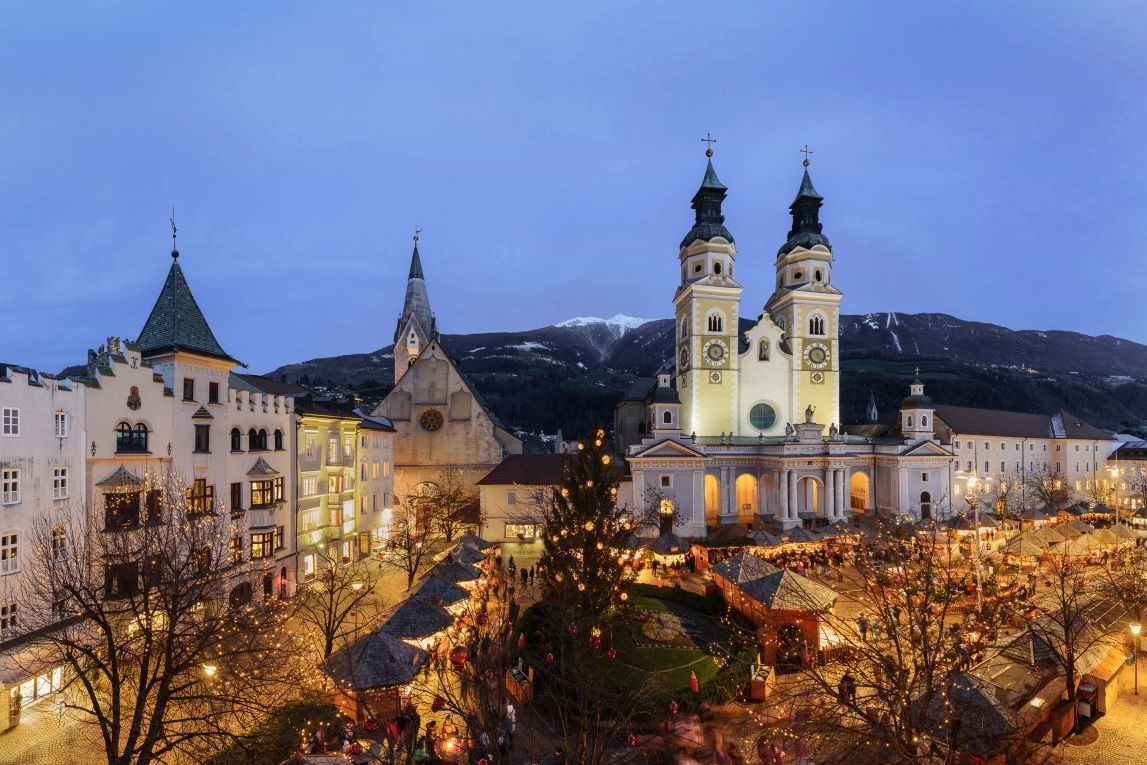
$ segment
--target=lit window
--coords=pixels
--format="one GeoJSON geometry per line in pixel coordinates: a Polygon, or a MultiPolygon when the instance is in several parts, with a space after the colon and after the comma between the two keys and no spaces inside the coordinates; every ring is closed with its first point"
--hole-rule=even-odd
{"type": "Polygon", "coordinates": [[[303,555],[303,577],[306,579],[310,579],[314,577],[315,573],[315,556],[311,555],[303,555]]]}
{"type": "Polygon", "coordinates": [[[266,532],[252,534],[251,540],[251,559],[261,559],[270,557],[273,550],[274,532],[266,532]]]}
{"type": "Polygon", "coordinates": [[[194,515],[214,512],[214,485],[208,485],[205,478],[194,479],[192,486],[187,489],[188,513],[194,515]]]}
{"type": "Polygon", "coordinates": [[[251,508],[264,508],[273,504],[274,500],[273,480],[254,481],[251,482],[251,508]]]}

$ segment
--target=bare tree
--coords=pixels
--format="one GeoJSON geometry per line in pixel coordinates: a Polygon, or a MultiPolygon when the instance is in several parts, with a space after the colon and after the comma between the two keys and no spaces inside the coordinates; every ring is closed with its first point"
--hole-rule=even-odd
{"type": "Polygon", "coordinates": [[[424,495],[416,493],[404,498],[402,503],[395,507],[390,536],[386,544],[383,559],[383,566],[401,571],[405,575],[407,588],[411,587],[419,574],[434,561],[435,555],[442,546],[441,537],[430,513],[432,508],[424,499],[424,495]]]}
{"type": "Polygon", "coordinates": [[[1042,503],[1044,507],[1044,512],[1054,515],[1071,504],[1072,496],[1068,483],[1062,472],[1049,467],[1045,464],[1025,473],[1024,480],[1027,496],[1042,503]]]}
{"type": "Polygon", "coordinates": [[[235,531],[226,517],[189,501],[185,482],[171,475],[121,487],[91,511],[71,510],[47,513],[37,521],[30,536],[36,551],[24,583],[23,602],[27,604],[25,626],[41,633],[34,642],[67,670],[65,682],[74,692],[60,697],[100,730],[108,765],[147,765],[178,751],[195,757],[251,726],[274,704],[290,697],[290,662],[298,653],[275,605],[251,607],[249,573],[232,543],[235,531]]]}
{"type": "Polygon", "coordinates": [[[807,611],[818,614],[820,633],[833,635],[837,642],[826,647],[806,644],[803,630],[780,626],[773,635],[777,650],[800,662],[799,681],[785,684],[773,703],[788,713],[773,747],[788,754],[806,756],[815,748],[817,762],[958,763],[959,726],[946,725],[944,715],[937,719],[935,709],[950,709],[970,666],[983,659],[990,647],[999,610],[995,598],[985,599],[983,617],[978,621],[967,621],[975,606],[965,592],[972,579],[963,562],[955,558],[948,545],[889,540],[879,565],[861,559],[856,565],[856,591],[850,608],[828,608],[810,596],[807,611]]]}
{"type": "Polygon", "coordinates": [[[351,560],[333,557],[333,544],[317,546],[318,559],[315,579],[301,587],[294,602],[296,617],[314,630],[318,649],[323,659],[328,659],[339,644],[353,641],[369,628],[384,607],[380,594],[376,590],[380,571],[377,563],[370,559],[351,560]]]}
{"type": "Polygon", "coordinates": [[[1098,626],[1102,615],[1110,611],[1108,596],[1103,587],[1087,581],[1083,565],[1076,559],[1057,553],[1045,557],[1043,577],[1050,586],[1041,592],[1037,602],[1041,613],[1029,622],[1028,628],[1047,648],[1052,659],[1064,675],[1070,709],[1075,710],[1078,691],[1076,680],[1101,660],[1109,648],[1117,643],[1117,639],[1098,626]]]}
{"type": "Polygon", "coordinates": [[[424,487],[419,508],[424,515],[423,526],[441,538],[447,545],[467,531],[471,531],[481,527],[482,523],[473,495],[466,488],[461,479],[461,475],[457,469],[443,469],[433,481],[429,482],[424,487]],[[475,514],[468,514],[472,509],[475,514]]]}

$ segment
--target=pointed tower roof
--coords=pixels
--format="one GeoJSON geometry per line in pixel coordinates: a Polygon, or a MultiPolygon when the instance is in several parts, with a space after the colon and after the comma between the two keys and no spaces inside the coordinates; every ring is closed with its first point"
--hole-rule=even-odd
{"type": "Polygon", "coordinates": [[[819,210],[823,202],[823,197],[816,191],[807,168],[807,159],[799,190],[789,209],[793,219],[793,226],[788,234],[786,243],[780,248],[778,255],[785,255],[797,247],[810,248],[819,244],[831,249],[830,241],[822,234],[822,226],[819,220],[819,210]]]}
{"type": "Polygon", "coordinates": [[[226,353],[218,342],[191,292],[178,261],[179,250],[172,250],[173,262],[157,300],[136,342],[144,358],[176,351],[184,351],[240,363],[226,353]]]}
{"type": "Polygon", "coordinates": [[[417,240],[415,240],[410,269],[408,275],[408,279],[415,279],[415,278],[424,280],[424,276],[420,259],[420,256],[417,244],[417,240]]]}
{"type": "Polygon", "coordinates": [[[431,310],[428,293],[418,247],[418,235],[415,235],[404,305],[395,329],[394,341],[397,342],[412,318],[416,322],[425,342],[437,336],[436,320],[431,310]]]}
{"type": "Polygon", "coordinates": [[[727,194],[727,188],[719,179],[711,162],[712,151],[706,151],[709,160],[701,185],[692,200],[691,206],[695,211],[695,223],[683,239],[680,246],[685,247],[697,240],[707,241],[720,236],[731,243],[735,242],[733,236],[725,226],[721,206],[727,194]]]}

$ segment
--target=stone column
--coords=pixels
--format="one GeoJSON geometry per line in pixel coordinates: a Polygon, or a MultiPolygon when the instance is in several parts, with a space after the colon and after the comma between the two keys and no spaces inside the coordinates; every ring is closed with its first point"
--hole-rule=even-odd
{"type": "Polygon", "coordinates": [[[789,519],[789,470],[781,469],[777,474],[778,479],[776,483],[778,492],[777,514],[779,520],[784,521],[789,519]]]}
{"type": "Polygon", "coordinates": [[[825,470],[824,490],[824,517],[829,519],[836,518],[837,499],[836,470],[831,468],[825,470]]]}
{"type": "Polygon", "coordinates": [[[799,499],[797,495],[797,486],[798,482],[796,472],[790,469],[789,474],[789,516],[790,520],[795,520],[798,518],[799,504],[799,499]]]}
{"type": "Polygon", "coordinates": [[[850,514],[850,497],[848,475],[848,470],[846,468],[838,471],[839,493],[840,501],[838,505],[838,517],[843,519],[850,514]]]}

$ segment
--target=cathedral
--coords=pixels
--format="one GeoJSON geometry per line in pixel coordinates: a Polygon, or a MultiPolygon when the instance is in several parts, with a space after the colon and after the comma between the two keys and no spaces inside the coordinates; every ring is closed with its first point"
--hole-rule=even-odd
{"type": "MultiPolygon", "coordinates": [[[[912,412],[894,438],[847,435],[840,426],[840,356],[838,321],[843,292],[832,279],[835,254],[819,218],[824,200],[814,187],[806,158],[799,188],[789,209],[793,223],[776,254],[774,290],[762,300],[758,319],[746,330],[741,328],[742,285],[736,281],[737,244],[721,209],[729,189],[718,178],[710,152],[701,184],[691,201],[695,221],[680,243],[678,254],[680,281],[674,295],[676,365],[665,365],[636,407],[620,404],[617,411],[640,411],[639,438],[624,446],[632,475],[630,503],[637,507],[673,500],[680,535],[699,538],[722,526],[790,528],[827,525],[861,514],[929,516],[951,506],[952,452],[935,438],[931,405],[917,379],[904,403],[912,412]]],[[[619,438],[627,428],[618,418],[619,438]]]]}

